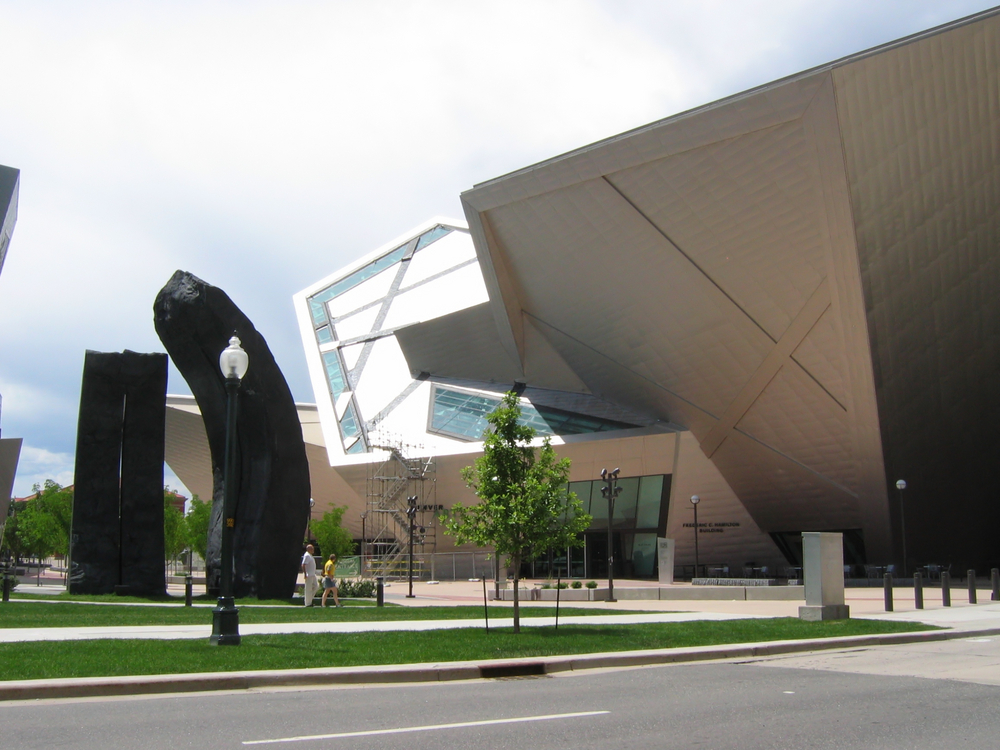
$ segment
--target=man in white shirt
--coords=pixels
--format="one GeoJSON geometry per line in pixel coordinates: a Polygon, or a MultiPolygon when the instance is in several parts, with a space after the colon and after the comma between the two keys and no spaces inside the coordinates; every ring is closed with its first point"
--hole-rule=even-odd
{"type": "Polygon", "coordinates": [[[304,602],[306,607],[311,607],[315,593],[317,589],[316,568],[316,562],[314,556],[314,548],[312,544],[307,545],[301,563],[301,569],[304,574],[304,602]]]}

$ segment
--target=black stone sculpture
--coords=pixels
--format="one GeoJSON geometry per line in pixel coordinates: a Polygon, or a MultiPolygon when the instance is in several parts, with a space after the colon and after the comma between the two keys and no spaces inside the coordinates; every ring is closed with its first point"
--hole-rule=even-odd
{"type": "Polygon", "coordinates": [[[226,399],[224,380],[218,358],[235,331],[249,357],[249,369],[239,393],[235,481],[234,595],[267,598],[291,598],[300,564],[301,544],[309,515],[310,480],[300,423],[291,392],[263,337],[223,291],[187,272],[177,271],[157,296],[154,305],[155,328],[168,353],[190,387],[200,407],[211,452],[214,479],[213,502],[208,544],[207,577],[209,592],[217,592],[219,583],[226,399]]]}
{"type": "Polygon", "coordinates": [[[163,354],[85,352],[78,428],[70,560],[70,592],[80,594],[124,593],[143,596],[165,595],[163,475],[167,357],[163,354]]]}

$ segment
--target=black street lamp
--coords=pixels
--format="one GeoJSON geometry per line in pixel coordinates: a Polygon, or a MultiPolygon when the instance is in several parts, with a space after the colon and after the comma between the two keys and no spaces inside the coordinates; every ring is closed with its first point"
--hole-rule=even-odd
{"type": "Polygon", "coordinates": [[[906,541],[905,518],[905,512],[903,498],[903,491],[907,488],[906,480],[900,479],[896,483],[896,487],[899,495],[899,499],[901,522],[902,552],[902,577],[906,578],[907,564],[906,541]]]}
{"type": "Polygon", "coordinates": [[[249,357],[240,346],[240,340],[234,333],[227,348],[220,354],[220,367],[224,376],[227,395],[227,411],[223,487],[223,505],[220,583],[220,594],[217,605],[213,612],[213,629],[210,642],[217,645],[239,645],[241,641],[239,630],[239,615],[234,603],[232,590],[233,576],[233,538],[235,523],[235,502],[233,483],[236,474],[235,457],[238,393],[242,380],[248,369],[249,357]]]}
{"type": "MultiPolygon", "coordinates": [[[[413,554],[415,530],[416,530],[415,522],[418,496],[411,496],[407,498],[408,506],[406,511],[409,521],[409,541],[408,564],[408,593],[406,598],[415,598],[413,592],[413,565],[414,559],[413,554]]],[[[422,526],[420,531],[423,532],[422,526]]]]}
{"type": "Polygon", "coordinates": [[[698,515],[698,505],[700,501],[700,497],[698,495],[694,495],[689,499],[693,506],[694,514],[694,531],[695,553],[695,568],[693,578],[698,578],[699,558],[699,551],[698,542],[699,538],[698,515]]]}
{"type": "Polygon", "coordinates": [[[614,595],[614,587],[613,566],[614,562],[613,547],[613,520],[615,499],[621,493],[623,488],[617,486],[618,476],[620,472],[620,468],[615,468],[611,473],[602,468],[601,477],[605,484],[602,488],[602,494],[608,501],[608,539],[607,543],[608,577],[608,602],[616,602],[614,595]]]}

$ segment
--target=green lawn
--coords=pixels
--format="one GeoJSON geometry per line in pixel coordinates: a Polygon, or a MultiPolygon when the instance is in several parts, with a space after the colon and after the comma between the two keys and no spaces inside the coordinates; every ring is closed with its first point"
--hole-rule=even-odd
{"type": "Polygon", "coordinates": [[[925,630],[934,629],[918,623],[860,620],[805,622],[792,618],[610,626],[563,626],[558,629],[526,627],[519,636],[507,629],[493,630],[488,634],[479,628],[442,631],[341,634],[296,634],[244,637],[242,645],[235,647],[210,646],[207,639],[166,641],[148,640],[113,640],[0,644],[0,680],[229,671],[456,661],[645,649],[925,630]]]}
{"type": "MultiPolygon", "coordinates": [[[[45,602],[22,600],[0,604],[0,628],[109,626],[210,624],[212,615],[209,607],[157,606],[132,606],[110,597],[115,605],[76,603],[69,601],[45,602]]],[[[390,605],[378,609],[371,600],[346,600],[343,608],[312,606],[261,606],[257,600],[239,602],[241,623],[340,622],[457,619],[483,618],[483,606],[443,606],[409,607],[390,605]]],[[[579,615],[630,614],[626,611],[606,608],[598,604],[592,607],[560,607],[560,616],[579,615]]],[[[553,616],[554,607],[521,605],[522,617],[553,616]]],[[[492,605],[489,609],[490,618],[512,617],[511,606],[492,605]]]]}

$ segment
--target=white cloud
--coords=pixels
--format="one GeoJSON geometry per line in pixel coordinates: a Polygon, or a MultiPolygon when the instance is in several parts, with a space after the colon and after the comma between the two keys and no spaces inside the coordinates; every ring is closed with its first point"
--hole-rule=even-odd
{"type": "Polygon", "coordinates": [[[44,449],[25,444],[22,447],[13,492],[14,497],[23,497],[31,493],[34,485],[43,485],[46,480],[50,479],[64,486],[73,484],[74,470],[74,459],[72,455],[64,453],[57,453],[44,449]]]}
{"type": "MultiPolygon", "coordinates": [[[[26,382],[12,381],[0,377],[0,393],[3,399],[0,408],[0,428],[10,425],[14,422],[23,423],[46,421],[55,417],[65,418],[67,412],[72,413],[77,404],[64,394],[54,389],[26,382]]],[[[17,436],[11,433],[11,437],[17,436]]]]}

